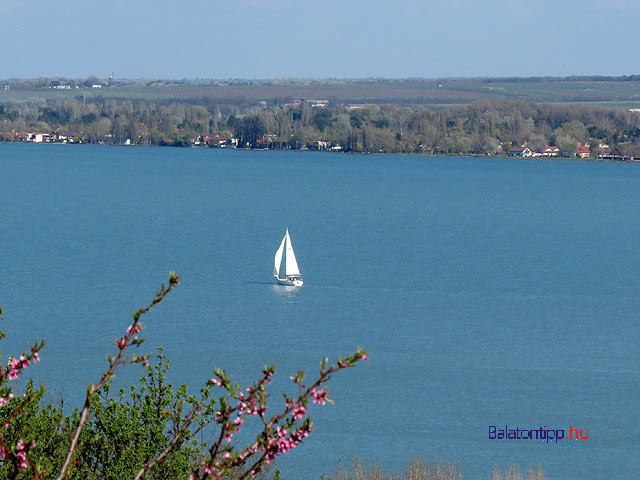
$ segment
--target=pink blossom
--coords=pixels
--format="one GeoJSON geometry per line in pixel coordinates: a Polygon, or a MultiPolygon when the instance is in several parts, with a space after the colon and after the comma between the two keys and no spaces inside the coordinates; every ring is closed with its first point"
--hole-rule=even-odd
{"type": "Polygon", "coordinates": [[[319,392],[314,389],[312,389],[312,394],[314,398],[313,403],[318,403],[324,405],[327,392],[325,388],[323,390],[319,392]]]}
{"type": "Polygon", "coordinates": [[[306,411],[304,406],[300,404],[296,404],[293,412],[293,416],[294,420],[298,420],[304,416],[306,411]]]}
{"type": "Polygon", "coordinates": [[[12,367],[9,371],[8,375],[8,379],[11,380],[16,380],[18,377],[18,369],[16,369],[12,367]]]}
{"type": "Polygon", "coordinates": [[[16,445],[16,457],[18,461],[18,467],[21,469],[27,469],[27,458],[26,445],[23,440],[19,440],[16,445]]]}
{"type": "Polygon", "coordinates": [[[135,334],[140,333],[141,329],[141,327],[140,323],[135,323],[127,328],[127,333],[131,333],[135,334]]]}

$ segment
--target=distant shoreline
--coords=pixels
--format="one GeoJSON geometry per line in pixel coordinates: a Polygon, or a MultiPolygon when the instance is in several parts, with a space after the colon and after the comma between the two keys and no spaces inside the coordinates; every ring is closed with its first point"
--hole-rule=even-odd
{"type": "Polygon", "coordinates": [[[193,146],[179,147],[167,145],[146,145],[134,144],[130,145],[98,143],[72,143],[52,142],[44,143],[22,142],[0,142],[0,145],[12,145],[49,146],[53,145],[64,146],[120,147],[133,148],[170,148],[204,150],[218,150],[252,152],[289,152],[322,153],[349,155],[378,156],[394,156],[435,158],[439,157],[482,158],[489,159],[493,158],[502,159],[508,159],[534,161],[568,161],[594,163],[640,163],[640,158],[631,158],[626,160],[602,158],[595,159],[591,158],[567,157],[560,156],[550,157],[519,157],[497,154],[493,155],[473,154],[426,153],[412,152],[397,153],[387,152],[355,152],[335,151],[304,149],[280,149],[258,148],[230,148],[226,149],[202,146],[193,146]]]}

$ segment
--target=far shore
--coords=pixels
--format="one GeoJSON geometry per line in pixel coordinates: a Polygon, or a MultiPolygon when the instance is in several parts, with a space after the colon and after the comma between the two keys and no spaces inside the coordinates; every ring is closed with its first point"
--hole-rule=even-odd
{"type": "Polygon", "coordinates": [[[183,148],[244,151],[261,152],[268,151],[291,152],[306,152],[315,153],[319,152],[348,155],[402,156],[429,157],[458,157],[481,158],[515,159],[535,161],[540,160],[563,161],[614,163],[640,163],[640,158],[630,157],[601,157],[597,158],[573,156],[523,156],[507,155],[503,153],[491,154],[465,153],[455,153],[407,152],[376,152],[342,151],[323,150],[311,148],[286,149],[276,148],[242,148],[238,147],[228,148],[213,147],[204,145],[181,146],[171,145],[129,144],[122,144],[102,142],[93,143],[73,142],[0,142],[0,145],[58,145],[118,147],[132,147],[145,148],[154,147],[183,148]]]}

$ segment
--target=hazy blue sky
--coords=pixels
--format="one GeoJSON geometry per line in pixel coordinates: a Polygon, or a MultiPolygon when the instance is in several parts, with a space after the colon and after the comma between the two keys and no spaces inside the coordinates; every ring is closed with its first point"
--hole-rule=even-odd
{"type": "Polygon", "coordinates": [[[4,53],[0,61],[0,78],[51,76],[85,77],[92,74],[103,78],[112,72],[119,78],[193,78],[374,77],[509,76],[640,73],[638,46],[638,20],[640,16],[640,0],[389,0],[153,0],[112,0],[108,2],[23,0],[0,0],[0,39],[4,53]]]}

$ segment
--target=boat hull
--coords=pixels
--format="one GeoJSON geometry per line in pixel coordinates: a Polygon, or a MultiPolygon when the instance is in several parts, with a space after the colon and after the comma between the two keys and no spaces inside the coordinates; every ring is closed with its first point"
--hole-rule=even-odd
{"type": "Polygon", "coordinates": [[[305,283],[299,278],[291,278],[283,279],[279,278],[276,276],[275,278],[280,285],[293,286],[300,287],[305,283]]]}

